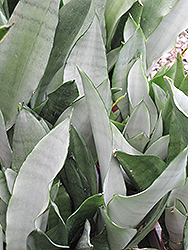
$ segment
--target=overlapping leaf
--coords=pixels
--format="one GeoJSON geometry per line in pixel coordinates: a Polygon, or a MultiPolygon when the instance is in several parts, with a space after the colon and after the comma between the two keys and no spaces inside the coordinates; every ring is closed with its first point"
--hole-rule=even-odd
{"type": "Polygon", "coordinates": [[[62,168],[67,154],[69,143],[69,119],[67,119],[60,124],[40,141],[32,152],[28,156],[21,168],[14,184],[13,194],[8,207],[7,216],[7,231],[6,229],[7,245],[8,249],[25,249],[27,236],[34,228],[34,221],[38,215],[44,211],[48,204],[48,185],[62,168]],[[53,145],[52,149],[49,145],[53,145]],[[27,220],[23,220],[23,218],[27,218],[27,220]]]}

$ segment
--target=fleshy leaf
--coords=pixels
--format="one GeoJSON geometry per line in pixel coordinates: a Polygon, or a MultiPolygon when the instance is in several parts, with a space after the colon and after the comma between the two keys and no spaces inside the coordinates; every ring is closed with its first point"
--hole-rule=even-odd
{"type": "Polygon", "coordinates": [[[104,199],[102,194],[99,193],[99,194],[94,195],[85,200],[77,210],[68,218],[66,223],[68,230],[69,235],[69,239],[72,239],[78,231],[80,228],[80,226],[83,226],[85,222],[85,220],[93,217],[96,212],[98,207],[99,207],[104,203],[104,199]]]}
{"type": "Polygon", "coordinates": [[[61,113],[79,96],[78,91],[75,81],[64,82],[58,89],[51,93],[47,96],[48,98],[40,113],[40,116],[47,120],[49,122],[54,125],[61,113]]]}
{"type": "Polygon", "coordinates": [[[5,124],[2,112],[1,111],[0,109],[0,136],[1,140],[0,147],[0,161],[1,161],[3,166],[6,167],[10,167],[10,166],[12,159],[12,152],[8,139],[6,131],[5,124]]]}
{"type": "Polygon", "coordinates": [[[70,119],[66,119],[56,127],[41,140],[39,142],[32,152],[27,157],[20,170],[15,182],[12,196],[7,211],[7,228],[6,232],[7,242],[7,246],[10,250],[12,249],[16,250],[25,249],[27,236],[34,228],[34,221],[38,215],[42,213],[47,207],[49,198],[48,195],[48,186],[62,168],[67,155],[69,143],[69,125],[70,119]],[[49,145],[53,145],[53,147],[49,147],[49,145]],[[26,217],[26,221],[22,219],[26,217]]]}
{"type": "Polygon", "coordinates": [[[175,39],[176,39],[179,33],[187,28],[188,18],[188,17],[185,12],[185,10],[188,6],[188,2],[186,1],[179,1],[175,6],[162,20],[159,25],[148,39],[146,44],[147,56],[147,61],[148,67],[151,67],[152,63],[154,60],[159,58],[164,52],[169,51],[172,49],[175,43],[175,39]],[[168,30],[168,32],[165,31],[168,30]]]}
{"type": "Polygon", "coordinates": [[[125,137],[125,138],[129,139],[139,134],[144,132],[149,139],[151,130],[150,129],[150,114],[148,109],[144,101],[141,101],[135,108],[128,121],[126,124],[124,133],[125,137]]]}
{"type": "Polygon", "coordinates": [[[107,40],[107,48],[110,48],[112,38],[115,32],[115,29],[117,26],[118,21],[123,14],[128,11],[136,0],[131,0],[125,1],[121,0],[117,2],[118,1],[112,0],[107,0],[106,5],[105,13],[106,23],[107,35],[108,39],[107,40]]]}
{"type": "Polygon", "coordinates": [[[112,157],[107,175],[104,182],[104,188],[103,186],[104,192],[104,196],[105,204],[107,205],[109,201],[113,198],[113,195],[117,194],[126,195],[127,193],[126,187],[121,169],[120,170],[120,166],[117,160],[113,157],[112,157]]]}
{"type": "Polygon", "coordinates": [[[107,111],[101,98],[97,90],[91,81],[88,77],[83,71],[79,70],[82,80],[86,97],[86,100],[88,108],[91,125],[97,153],[100,166],[101,176],[103,182],[107,172],[107,171],[109,167],[112,151],[112,136],[109,118],[108,117],[107,111]]]}
{"type": "Polygon", "coordinates": [[[22,109],[17,117],[16,123],[14,128],[13,143],[13,154],[12,169],[18,171],[27,156],[38,142],[47,134],[45,130],[37,118],[27,110],[26,109],[22,109]]]}
{"type": "MultiPolygon", "coordinates": [[[[79,39],[72,51],[69,57],[64,70],[64,80],[66,81],[70,80],[75,79],[77,84],[80,96],[84,96],[84,92],[80,76],[76,67],[77,66],[83,70],[89,77],[95,86],[97,87],[108,77],[107,72],[107,62],[106,58],[104,42],[103,41],[98,18],[95,16],[91,25],[84,35],[79,39]]],[[[108,89],[110,86],[108,84],[108,89]]]]}
{"type": "Polygon", "coordinates": [[[109,203],[107,208],[108,214],[112,221],[118,225],[124,227],[129,227],[133,228],[137,226],[140,221],[145,217],[148,212],[165,194],[174,189],[183,185],[185,181],[186,175],[187,153],[187,148],[175,158],[162,173],[153,183],[149,188],[135,195],[130,196],[126,196],[116,195],[109,203]]]}
{"type": "Polygon", "coordinates": [[[32,101],[32,106],[36,107],[41,103],[46,90],[50,82],[56,73],[61,67],[65,66],[66,61],[69,54],[76,42],[78,38],[77,36],[85,20],[89,10],[91,2],[91,0],[73,0],[68,3],[60,9],[59,16],[59,22],[57,26],[53,47],[50,56],[47,67],[35,93],[34,97],[32,101]]]}
{"type": "MultiPolygon", "coordinates": [[[[115,100],[127,93],[127,76],[130,69],[133,65],[137,58],[142,53],[144,60],[145,50],[145,43],[143,35],[140,29],[138,27],[136,31],[134,34],[125,44],[122,48],[119,54],[119,56],[116,64],[115,67],[112,80],[112,87],[121,88],[122,90],[115,94],[114,95],[115,100]]],[[[117,105],[120,109],[123,116],[123,119],[125,119],[129,113],[128,97],[127,96],[117,105]]]]}
{"type": "Polygon", "coordinates": [[[84,228],[84,230],[80,239],[79,240],[77,245],[76,246],[75,250],[88,249],[86,250],[93,249],[93,246],[90,241],[90,236],[91,226],[88,220],[86,220],[84,228]]]}
{"type": "Polygon", "coordinates": [[[137,190],[144,190],[150,186],[161,174],[166,168],[166,165],[164,161],[163,161],[159,158],[155,156],[147,155],[139,155],[137,156],[129,155],[122,151],[116,151],[114,154],[131,180],[132,180],[137,190]]]}
{"type": "Polygon", "coordinates": [[[136,155],[138,155],[143,154],[137,150],[129,144],[120,132],[116,126],[112,123],[111,122],[111,126],[113,135],[113,151],[114,149],[117,150],[121,150],[129,154],[136,155]]]}
{"type": "Polygon", "coordinates": [[[28,1],[21,1],[15,9],[11,21],[15,20],[15,16],[18,15],[16,22],[10,30],[8,34],[1,43],[0,50],[1,57],[0,66],[0,82],[1,80],[0,89],[0,106],[5,118],[7,128],[11,127],[15,121],[17,113],[17,108],[18,104],[23,102],[27,104],[31,96],[42,76],[46,67],[52,46],[56,27],[58,20],[59,0],[41,2],[39,5],[37,0],[30,0],[28,1]]]}
{"type": "Polygon", "coordinates": [[[115,224],[109,217],[104,207],[101,207],[100,210],[103,220],[106,226],[108,242],[110,246],[110,249],[120,249],[124,248],[135,235],[136,235],[137,231],[136,229],[124,227],[121,227],[115,224]]]}

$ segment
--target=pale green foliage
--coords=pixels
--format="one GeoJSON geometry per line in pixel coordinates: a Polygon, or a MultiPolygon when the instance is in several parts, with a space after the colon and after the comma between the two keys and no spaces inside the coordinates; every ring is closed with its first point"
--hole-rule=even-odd
{"type": "Polygon", "coordinates": [[[187,218],[188,208],[186,175],[188,134],[188,77],[185,77],[182,56],[178,54],[177,59],[170,69],[165,66],[150,80],[148,76],[152,64],[162,53],[171,49],[178,34],[188,26],[188,17],[186,11],[188,4],[186,0],[177,1],[125,0],[121,1],[107,0],[42,0],[20,0],[16,7],[8,0],[1,0],[0,5],[0,182],[0,250],[79,249],[116,250],[135,247],[151,230],[166,208],[166,222],[171,247],[178,249],[188,246],[187,218]]]}

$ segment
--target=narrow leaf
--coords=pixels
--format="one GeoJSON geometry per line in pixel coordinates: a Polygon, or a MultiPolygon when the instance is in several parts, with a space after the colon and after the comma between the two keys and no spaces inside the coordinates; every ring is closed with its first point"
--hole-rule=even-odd
{"type": "Polygon", "coordinates": [[[112,138],[109,118],[108,117],[107,111],[101,98],[97,90],[94,86],[90,79],[88,77],[83,71],[79,70],[82,80],[86,97],[87,106],[88,106],[90,120],[94,139],[97,153],[100,166],[102,180],[103,182],[109,167],[112,151],[112,138]],[[100,113],[98,112],[100,109],[100,113]]]}
{"type": "Polygon", "coordinates": [[[2,163],[3,166],[6,167],[10,167],[10,166],[12,159],[12,152],[8,139],[6,131],[4,119],[2,113],[0,109],[0,136],[1,140],[0,149],[0,159],[2,163]]]}

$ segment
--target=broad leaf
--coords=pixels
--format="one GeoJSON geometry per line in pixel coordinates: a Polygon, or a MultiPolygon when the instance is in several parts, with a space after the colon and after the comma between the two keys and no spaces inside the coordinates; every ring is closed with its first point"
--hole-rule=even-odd
{"type": "Polygon", "coordinates": [[[17,117],[14,129],[13,142],[13,154],[12,169],[18,171],[23,163],[27,156],[39,141],[47,134],[45,130],[37,118],[27,110],[23,108],[17,117]]]}
{"type": "Polygon", "coordinates": [[[107,35],[108,39],[107,40],[107,48],[109,49],[110,47],[112,38],[115,32],[115,29],[117,26],[118,21],[123,14],[128,11],[136,0],[131,0],[125,1],[121,0],[117,2],[118,1],[112,0],[107,0],[106,5],[105,13],[106,23],[107,35]]]}
{"type": "Polygon", "coordinates": [[[164,16],[168,14],[177,3],[177,1],[175,0],[159,0],[152,2],[154,1],[146,0],[142,0],[143,6],[144,6],[143,11],[141,18],[141,26],[146,37],[149,37],[152,33],[157,27],[161,21],[164,16]]]}
{"type": "Polygon", "coordinates": [[[116,151],[114,154],[131,180],[132,180],[137,190],[144,190],[150,186],[161,174],[166,168],[166,165],[164,161],[163,161],[159,158],[155,156],[147,155],[136,155],[138,156],[129,155],[122,151],[116,151]]]}
{"type": "Polygon", "coordinates": [[[7,247],[10,249],[25,249],[27,236],[34,228],[34,221],[38,215],[42,213],[47,207],[49,198],[48,195],[48,184],[52,181],[63,166],[67,154],[69,142],[69,119],[67,119],[61,123],[41,140],[39,142],[32,152],[28,156],[22,166],[16,179],[11,200],[9,203],[7,214],[7,228],[6,232],[7,240],[7,247]],[[53,145],[53,147],[49,147],[49,145],[53,145]],[[26,217],[26,221],[22,219],[26,217]]]}
{"type": "Polygon", "coordinates": [[[147,148],[147,150],[145,152],[146,155],[153,155],[157,156],[163,160],[165,160],[167,157],[168,153],[168,149],[170,137],[171,136],[167,135],[161,137],[151,144],[149,148],[147,148]]]}
{"type": "Polygon", "coordinates": [[[59,22],[57,27],[53,46],[47,66],[43,76],[35,93],[35,95],[32,101],[32,106],[38,106],[42,101],[45,93],[50,82],[58,70],[65,65],[67,58],[75,43],[75,38],[80,30],[84,22],[91,4],[91,0],[73,0],[68,3],[60,9],[59,18],[59,22]]]}
{"type": "Polygon", "coordinates": [[[129,227],[133,228],[137,226],[140,221],[145,217],[148,212],[165,194],[174,189],[183,185],[185,181],[186,174],[187,154],[187,148],[175,158],[162,173],[152,184],[149,188],[138,194],[130,196],[125,196],[117,195],[112,199],[108,205],[107,210],[109,216],[113,222],[120,226],[125,227],[129,227]]]}
{"type": "Polygon", "coordinates": [[[0,147],[0,160],[3,166],[6,167],[10,167],[10,166],[12,159],[12,152],[8,139],[6,131],[4,119],[2,113],[0,109],[0,136],[1,140],[0,147]]]}
{"type": "Polygon", "coordinates": [[[185,10],[188,6],[188,2],[186,1],[179,1],[175,6],[170,12],[170,13],[163,18],[159,25],[148,39],[146,45],[147,56],[147,60],[148,68],[152,66],[152,62],[156,59],[157,59],[166,51],[170,51],[173,47],[176,39],[179,33],[187,28],[188,18],[186,14],[185,10]]]}
{"type": "MultiPolygon", "coordinates": [[[[72,51],[68,59],[64,72],[64,80],[66,81],[70,80],[75,79],[77,84],[80,96],[84,96],[84,92],[80,76],[76,67],[77,66],[83,70],[89,77],[96,87],[97,87],[108,77],[107,72],[107,63],[104,43],[103,41],[98,18],[95,16],[89,28],[86,32],[78,41],[72,51]]],[[[109,84],[106,88],[110,88],[109,84]]]]}
{"type": "Polygon", "coordinates": [[[102,179],[103,182],[106,175],[107,171],[109,167],[112,151],[112,137],[109,118],[108,117],[107,111],[101,98],[97,90],[91,81],[88,77],[83,71],[79,70],[82,80],[86,97],[86,100],[88,108],[91,125],[93,135],[95,143],[98,158],[100,166],[100,170],[102,179]],[[98,112],[100,109],[100,113],[98,112]]]}
{"type": "Polygon", "coordinates": [[[47,98],[48,98],[40,113],[40,116],[47,120],[49,122],[54,125],[60,115],[78,96],[78,91],[75,81],[71,81],[64,83],[57,89],[53,92],[48,95],[47,98]]]}
{"type": "Polygon", "coordinates": [[[109,217],[104,207],[100,207],[100,212],[102,216],[102,218],[106,226],[108,242],[110,246],[110,249],[121,249],[127,245],[132,238],[136,235],[137,231],[136,229],[124,227],[121,227],[114,223],[109,217]]]}
{"type": "Polygon", "coordinates": [[[117,160],[113,157],[112,157],[107,175],[104,182],[104,188],[103,186],[104,192],[104,196],[105,204],[107,205],[111,199],[112,199],[114,194],[126,195],[127,193],[126,187],[121,169],[120,170],[120,166],[117,160]]]}
{"type": "MultiPolygon", "coordinates": [[[[49,237],[43,232],[39,229],[32,231],[29,236],[27,240],[27,249],[30,250],[52,250],[65,249],[69,249],[69,246],[66,246],[58,245],[51,241],[49,237]]],[[[23,249],[25,249],[24,247],[23,249]]]]}
{"type": "Polygon", "coordinates": [[[52,47],[55,30],[58,20],[59,0],[51,1],[44,1],[39,5],[37,0],[31,0],[27,1],[21,1],[17,6],[14,12],[14,14],[11,20],[15,20],[15,16],[18,15],[15,25],[13,25],[5,39],[1,42],[0,51],[1,56],[0,67],[0,107],[5,117],[6,127],[9,128],[14,124],[17,113],[17,108],[18,104],[23,102],[28,103],[31,96],[42,76],[46,67],[50,52],[52,47]]]}
{"type": "Polygon", "coordinates": [[[3,233],[3,229],[1,225],[0,226],[0,250],[3,250],[4,249],[3,244],[4,244],[3,241],[4,236],[3,233]]]}
{"type": "Polygon", "coordinates": [[[92,218],[95,214],[97,210],[97,208],[101,206],[104,202],[104,200],[103,195],[99,193],[90,197],[82,203],[80,207],[68,218],[66,224],[68,229],[69,237],[70,241],[73,238],[80,228],[80,227],[84,225],[86,219],[88,219],[92,218]]]}

